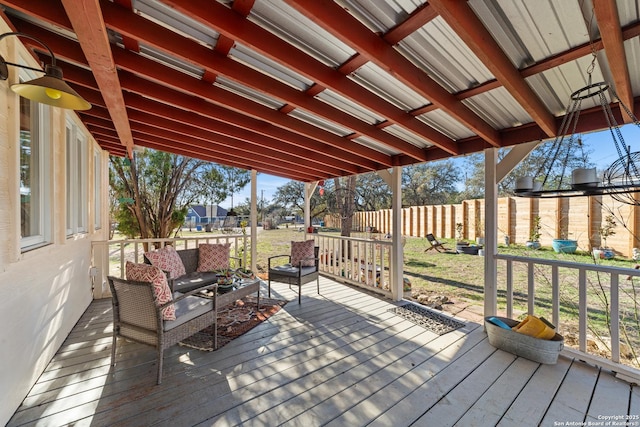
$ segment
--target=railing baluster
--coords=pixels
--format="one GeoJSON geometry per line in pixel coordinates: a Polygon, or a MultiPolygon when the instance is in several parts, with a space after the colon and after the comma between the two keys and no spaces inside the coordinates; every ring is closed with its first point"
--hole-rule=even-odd
{"type": "Polygon", "coordinates": [[[513,318],[513,260],[507,260],[506,271],[507,276],[506,291],[507,316],[509,318],[513,318]]]}
{"type": "Polygon", "coordinates": [[[612,272],[610,282],[610,293],[611,315],[611,328],[610,332],[611,336],[611,349],[612,355],[611,357],[613,362],[619,363],[620,359],[620,334],[619,323],[620,319],[619,314],[619,275],[612,272]]]}
{"type": "Polygon", "coordinates": [[[583,268],[579,268],[578,280],[579,290],[579,347],[581,352],[586,352],[587,346],[587,293],[586,270],[583,268]]]}
{"type": "Polygon", "coordinates": [[[552,268],[552,323],[557,326],[560,324],[560,308],[559,285],[559,269],[557,265],[553,265],[552,268]]]}
{"type": "Polygon", "coordinates": [[[527,262],[528,280],[528,314],[533,315],[535,314],[535,291],[534,286],[535,288],[534,277],[534,262],[527,262]]]}

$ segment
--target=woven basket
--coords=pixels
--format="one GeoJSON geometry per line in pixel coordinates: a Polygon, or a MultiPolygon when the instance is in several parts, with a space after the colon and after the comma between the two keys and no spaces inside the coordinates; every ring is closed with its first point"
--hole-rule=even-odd
{"type": "MultiPolygon", "coordinates": [[[[498,348],[539,363],[548,364],[556,364],[558,356],[564,346],[564,338],[560,335],[556,333],[554,337],[550,340],[545,340],[532,337],[510,330],[502,328],[488,321],[488,317],[485,317],[485,328],[491,345],[498,348]]],[[[493,316],[502,321],[511,327],[515,326],[520,322],[508,318],[493,316]]]]}

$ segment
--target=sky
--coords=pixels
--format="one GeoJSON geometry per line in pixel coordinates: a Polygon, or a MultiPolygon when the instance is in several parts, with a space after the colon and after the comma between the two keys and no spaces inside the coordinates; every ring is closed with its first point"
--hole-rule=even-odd
{"type": "MultiPolygon", "coordinates": [[[[591,161],[597,165],[598,171],[605,169],[618,158],[617,152],[610,133],[607,129],[607,131],[595,132],[581,135],[586,149],[593,152],[590,156],[591,161]]],[[[288,179],[265,174],[258,174],[257,193],[259,201],[263,195],[266,205],[271,202],[278,188],[291,181],[288,179]]],[[[640,128],[632,123],[621,127],[621,132],[623,136],[625,144],[629,146],[632,153],[640,151],[640,128]]],[[[251,187],[249,183],[243,190],[233,196],[233,205],[235,206],[250,197],[251,187]]],[[[219,204],[224,208],[231,208],[231,197],[219,204]]],[[[459,157],[453,161],[464,162],[464,157],[459,157]]]]}
{"type": "MultiPolygon", "coordinates": [[[[258,203],[263,196],[265,204],[269,204],[272,200],[278,188],[291,181],[289,178],[282,178],[270,175],[259,173],[257,176],[257,193],[258,203]]],[[[244,203],[246,199],[250,199],[251,191],[251,184],[249,183],[245,188],[238,193],[234,194],[233,199],[233,205],[236,206],[241,203],[244,203]]],[[[231,197],[228,197],[227,199],[219,204],[223,208],[227,209],[231,207],[231,197]]]]}

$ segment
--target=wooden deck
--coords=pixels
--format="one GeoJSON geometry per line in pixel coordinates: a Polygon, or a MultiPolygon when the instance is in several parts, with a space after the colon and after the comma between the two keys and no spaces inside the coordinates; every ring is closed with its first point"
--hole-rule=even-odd
{"type": "MultiPolygon", "coordinates": [[[[438,336],[388,311],[394,304],[321,277],[321,296],[316,295],[314,285],[305,287],[301,306],[286,285],[274,285],[279,295],[291,301],[281,311],[245,335],[212,353],[175,346],[166,353],[163,384],[156,386],[155,350],[142,345],[119,341],[116,368],[110,366],[111,330],[111,300],[94,300],[8,425],[189,426],[193,425],[310,426],[321,425],[344,426],[368,425],[383,426],[503,426],[563,425],[601,421],[603,416],[640,415],[640,390],[602,370],[562,357],[556,365],[541,365],[491,347],[480,324],[470,322],[462,329],[438,336]]],[[[625,425],[640,425],[637,419],[625,425]]]]}

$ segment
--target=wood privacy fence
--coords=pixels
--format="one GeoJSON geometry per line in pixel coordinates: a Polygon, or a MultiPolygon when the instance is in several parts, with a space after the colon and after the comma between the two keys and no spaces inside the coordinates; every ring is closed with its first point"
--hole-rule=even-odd
{"type": "MultiPolygon", "coordinates": [[[[529,238],[531,228],[535,217],[540,216],[540,243],[550,248],[553,238],[567,238],[577,240],[579,250],[589,251],[593,248],[603,246],[600,230],[609,214],[614,216],[616,225],[613,229],[614,233],[606,239],[606,246],[613,249],[617,255],[632,257],[633,247],[640,248],[639,234],[640,226],[640,207],[621,203],[608,196],[581,196],[581,197],[539,198],[502,197],[498,199],[498,243],[505,243],[506,239],[512,244],[524,244],[529,238]]],[[[439,238],[457,238],[456,225],[461,222],[463,239],[474,240],[478,237],[484,237],[484,199],[464,200],[461,204],[417,206],[408,207],[401,209],[402,221],[402,234],[406,236],[424,237],[428,233],[432,233],[439,238]]],[[[392,210],[357,212],[354,217],[353,229],[357,231],[366,231],[374,229],[381,233],[391,233],[392,210]]],[[[340,217],[327,217],[324,224],[329,227],[340,227],[340,217]]]]}

